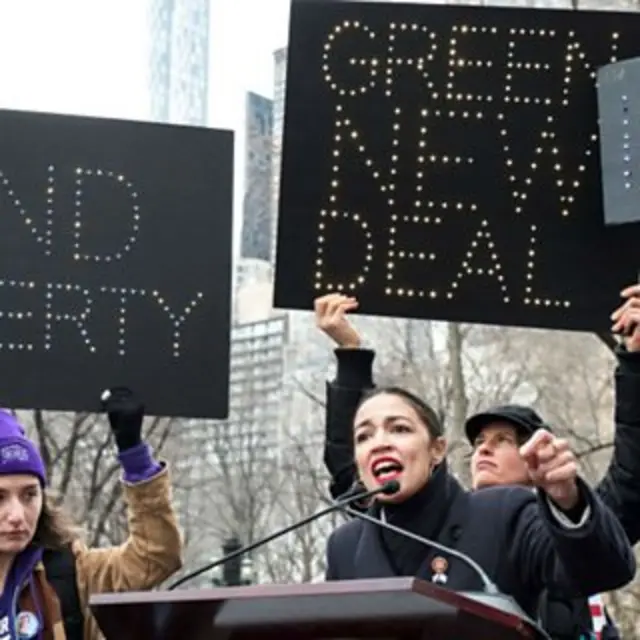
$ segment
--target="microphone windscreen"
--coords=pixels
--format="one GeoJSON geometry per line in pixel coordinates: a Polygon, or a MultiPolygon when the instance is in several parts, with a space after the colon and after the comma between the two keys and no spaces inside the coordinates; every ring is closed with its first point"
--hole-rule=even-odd
{"type": "Polygon", "coordinates": [[[400,483],[396,480],[392,480],[384,484],[382,493],[385,495],[391,495],[397,493],[400,489],[400,483]]]}

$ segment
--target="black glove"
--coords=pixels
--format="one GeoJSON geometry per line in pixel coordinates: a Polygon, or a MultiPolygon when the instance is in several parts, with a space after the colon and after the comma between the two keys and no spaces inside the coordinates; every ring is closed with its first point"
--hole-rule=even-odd
{"type": "Polygon", "coordinates": [[[101,398],[102,408],[107,413],[111,428],[119,451],[123,452],[136,446],[142,442],[142,425],[145,411],[145,407],[135,396],[131,390],[125,387],[115,387],[103,392],[101,398]]]}

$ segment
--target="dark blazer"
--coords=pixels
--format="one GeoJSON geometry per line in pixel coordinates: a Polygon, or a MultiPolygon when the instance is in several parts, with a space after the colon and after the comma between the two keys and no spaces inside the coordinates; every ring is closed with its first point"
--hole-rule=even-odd
{"type": "MultiPolygon", "coordinates": [[[[437,541],[467,554],[480,564],[502,592],[512,596],[531,617],[535,618],[540,594],[545,587],[554,584],[578,597],[622,587],[633,579],[636,566],[632,550],[620,525],[596,496],[584,483],[580,483],[581,490],[591,510],[591,516],[586,524],[577,529],[564,529],[550,512],[546,498],[522,487],[496,487],[473,492],[457,491],[437,541]],[[598,559],[590,563],[584,559],[598,559]]],[[[329,538],[327,552],[327,580],[341,580],[390,577],[395,575],[381,541],[380,528],[374,524],[355,519],[336,529],[329,538]]],[[[472,569],[462,561],[426,547],[424,561],[417,575],[424,580],[432,580],[432,562],[437,557],[446,559],[448,564],[446,586],[455,590],[482,590],[482,582],[472,569]]]]}

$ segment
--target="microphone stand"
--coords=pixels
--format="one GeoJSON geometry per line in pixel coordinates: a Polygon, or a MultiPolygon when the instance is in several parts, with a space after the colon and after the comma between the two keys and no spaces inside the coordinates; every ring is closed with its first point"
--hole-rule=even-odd
{"type": "Polygon", "coordinates": [[[321,517],[335,511],[340,511],[353,502],[367,498],[381,493],[386,494],[392,494],[398,491],[399,485],[397,481],[390,481],[373,490],[359,492],[333,503],[329,506],[288,526],[278,530],[269,535],[226,555],[219,559],[209,563],[177,580],[169,586],[167,590],[173,590],[190,580],[226,562],[251,551],[273,540],[312,522],[321,517]]]}

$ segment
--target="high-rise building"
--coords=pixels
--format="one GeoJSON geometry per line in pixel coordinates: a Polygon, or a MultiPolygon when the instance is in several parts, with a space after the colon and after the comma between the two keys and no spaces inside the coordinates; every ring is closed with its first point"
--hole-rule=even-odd
{"type": "Polygon", "coordinates": [[[273,289],[273,259],[272,254],[275,232],[272,187],[273,103],[271,99],[249,92],[246,101],[245,150],[245,178],[240,256],[235,265],[234,323],[246,323],[264,320],[273,315],[272,305],[273,289]]]}
{"type": "Polygon", "coordinates": [[[284,124],[285,97],[287,62],[287,48],[282,48],[274,51],[274,88],[273,111],[273,133],[272,156],[272,201],[273,229],[271,259],[275,262],[277,232],[281,163],[282,155],[282,144],[284,124]]]}
{"type": "Polygon", "coordinates": [[[249,91],[246,102],[245,149],[245,184],[241,241],[241,258],[262,260],[270,264],[272,257],[273,230],[272,173],[273,117],[273,101],[249,91]]]}
{"type": "Polygon", "coordinates": [[[234,326],[232,330],[230,374],[230,404],[229,419],[217,427],[218,447],[222,441],[235,464],[240,464],[250,456],[254,456],[254,461],[273,459],[276,455],[282,419],[282,406],[284,354],[288,333],[288,323],[285,314],[267,320],[234,326]]]}
{"type": "MultiPolygon", "coordinates": [[[[231,329],[229,411],[227,420],[187,420],[181,427],[188,435],[182,439],[180,453],[175,461],[176,473],[183,479],[185,487],[202,485],[210,488],[210,493],[200,492],[188,495],[187,491],[178,493],[188,504],[182,506],[197,518],[206,520],[213,511],[217,520],[226,520],[219,529],[223,538],[236,531],[250,541],[251,536],[243,531],[250,523],[245,521],[255,515],[253,508],[248,507],[258,491],[271,481],[279,465],[279,446],[286,408],[284,401],[285,388],[284,381],[285,351],[288,338],[288,319],[284,313],[263,321],[238,324],[231,329]]],[[[213,526],[203,527],[203,538],[213,533],[213,526]]],[[[216,549],[221,540],[216,540],[212,548],[216,549]]]]}
{"type": "Polygon", "coordinates": [[[150,86],[151,118],[156,121],[180,124],[203,125],[207,123],[208,109],[209,17],[209,0],[150,0],[150,86]]]}
{"type": "Polygon", "coordinates": [[[241,257],[235,261],[234,270],[235,274],[233,320],[234,325],[263,321],[275,315],[273,307],[273,269],[271,264],[263,260],[245,258],[241,257]]]}
{"type": "MultiPolygon", "coordinates": [[[[316,414],[317,404],[311,398],[315,396],[321,397],[323,393],[324,378],[331,359],[331,349],[327,348],[326,340],[317,329],[311,313],[298,311],[289,311],[288,340],[285,359],[285,382],[288,422],[286,426],[288,431],[280,440],[280,448],[286,448],[290,442],[297,440],[296,430],[304,434],[304,440],[312,451],[321,451],[323,438],[322,421],[316,414]]],[[[272,216],[274,232],[272,242],[272,262],[275,266],[283,135],[284,127],[287,66],[287,48],[280,48],[274,52],[273,131],[272,154],[272,216]]]]}

